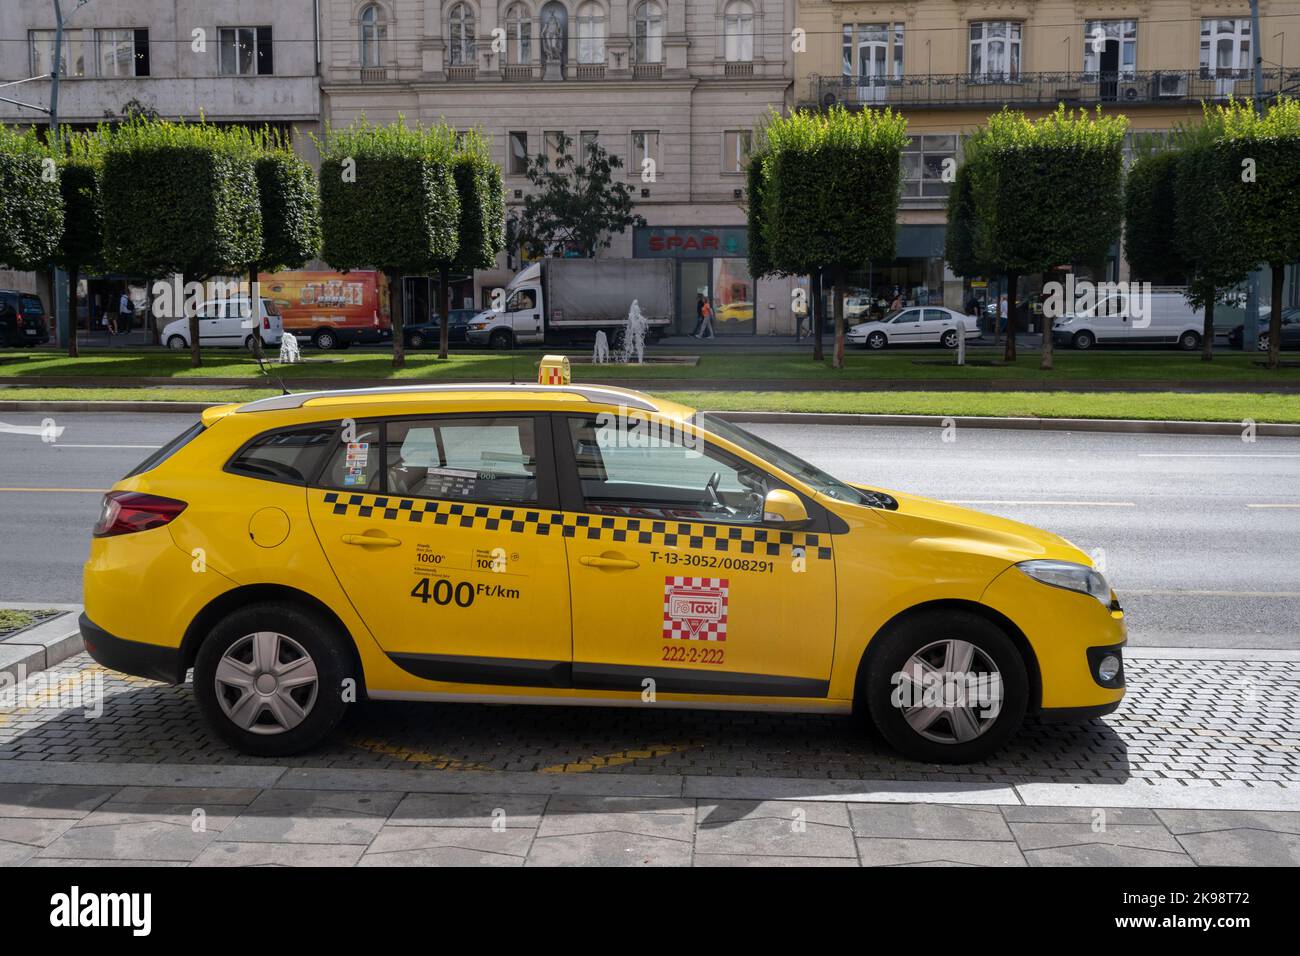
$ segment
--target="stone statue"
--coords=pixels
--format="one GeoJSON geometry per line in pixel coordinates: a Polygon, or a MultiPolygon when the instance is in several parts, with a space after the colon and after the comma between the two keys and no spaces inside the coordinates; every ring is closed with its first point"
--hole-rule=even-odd
{"type": "Polygon", "coordinates": [[[562,30],[557,13],[552,9],[543,27],[541,35],[541,41],[543,61],[561,63],[563,55],[563,41],[562,30]]]}

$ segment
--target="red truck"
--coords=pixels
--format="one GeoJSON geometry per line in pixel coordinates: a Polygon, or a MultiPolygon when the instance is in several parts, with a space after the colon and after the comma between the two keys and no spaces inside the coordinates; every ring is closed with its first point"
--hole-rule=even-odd
{"type": "Polygon", "coordinates": [[[391,340],[392,333],[389,289],[386,277],[379,271],[325,272],[301,271],[258,274],[261,295],[276,302],[283,317],[284,330],[322,350],[343,349],[354,343],[379,343],[391,340]]]}

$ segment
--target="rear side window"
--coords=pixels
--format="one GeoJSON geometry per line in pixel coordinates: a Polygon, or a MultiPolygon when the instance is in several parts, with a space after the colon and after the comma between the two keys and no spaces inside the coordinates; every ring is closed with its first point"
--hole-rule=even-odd
{"type": "Polygon", "coordinates": [[[387,490],[392,494],[455,500],[509,504],[526,504],[538,501],[538,478],[533,416],[485,418],[440,418],[390,422],[387,426],[386,451],[387,490]]]}
{"type": "Polygon", "coordinates": [[[275,431],[260,436],[244,447],[228,464],[227,471],[245,476],[294,484],[306,484],[315,473],[334,436],[335,426],[330,424],[275,431]]]}
{"type": "Polygon", "coordinates": [[[357,491],[381,491],[382,474],[380,469],[381,451],[381,426],[377,423],[358,423],[350,441],[341,440],[332,444],[332,450],[319,482],[321,487],[357,491]]]}
{"type": "Polygon", "coordinates": [[[154,469],[173,455],[196,437],[204,431],[204,424],[200,420],[155,451],[123,477],[130,478],[154,469]]]}

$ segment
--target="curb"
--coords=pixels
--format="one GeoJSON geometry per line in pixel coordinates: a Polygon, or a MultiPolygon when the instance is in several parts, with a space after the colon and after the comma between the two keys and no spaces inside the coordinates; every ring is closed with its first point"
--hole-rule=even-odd
{"type": "MultiPolygon", "coordinates": [[[[32,608],[51,608],[65,612],[54,618],[4,638],[0,638],[0,679],[6,678],[15,683],[37,672],[49,669],[84,650],[84,646],[77,622],[80,605],[31,605],[32,608]]],[[[15,606],[13,602],[6,602],[6,606],[15,606]]]]}
{"type": "MultiPolygon", "coordinates": [[[[855,413],[814,413],[746,411],[714,411],[709,413],[728,421],[757,424],[780,424],[913,427],[959,427],[1039,431],[1065,431],[1240,436],[1243,429],[1240,423],[1226,422],[1112,419],[898,415],[855,413]]],[[[163,412],[198,414],[208,408],[229,403],[209,402],[124,401],[61,401],[0,401],[0,411],[37,413],[82,412],[152,413],[163,412]]],[[[1300,437],[1300,424],[1280,423],[1256,423],[1256,435],[1270,437],[1300,437]]]]}

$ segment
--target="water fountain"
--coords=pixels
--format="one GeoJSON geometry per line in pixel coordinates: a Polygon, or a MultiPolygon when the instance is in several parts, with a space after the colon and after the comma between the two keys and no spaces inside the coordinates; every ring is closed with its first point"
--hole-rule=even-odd
{"type": "Polygon", "coordinates": [[[592,359],[592,365],[599,365],[609,364],[610,360],[610,351],[608,341],[604,330],[597,330],[595,337],[595,342],[592,359]]]}
{"type": "Polygon", "coordinates": [[[634,299],[630,307],[623,335],[622,347],[620,351],[620,358],[623,363],[629,363],[635,358],[636,364],[643,364],[645,343],[648,332],[648,321],[642,313],[637,300],[634,299]]]}

